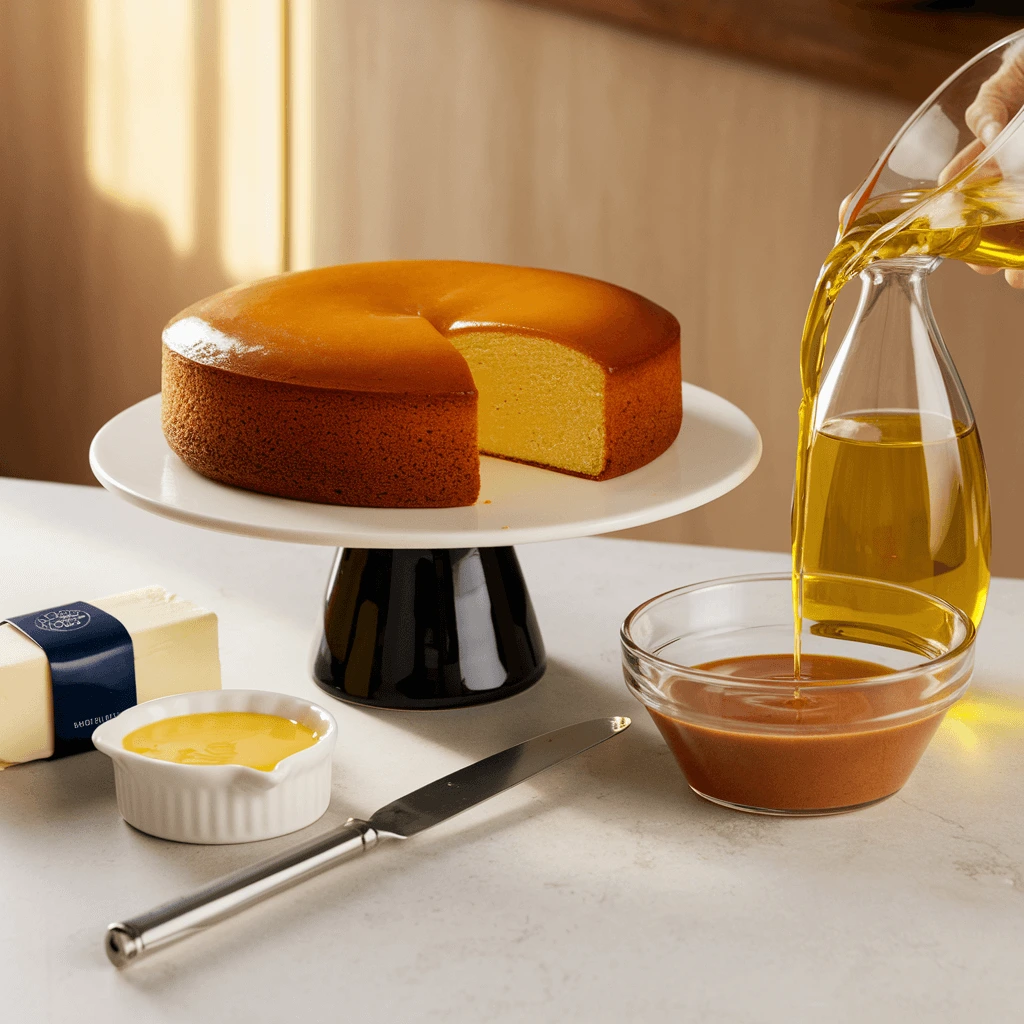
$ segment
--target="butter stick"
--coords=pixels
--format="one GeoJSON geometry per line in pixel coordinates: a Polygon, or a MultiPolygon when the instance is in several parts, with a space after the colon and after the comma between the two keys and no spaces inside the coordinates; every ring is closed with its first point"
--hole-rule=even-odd
{"type": "MultiPolygon", "coordinates": [[[[174,595],[155,585],[89,602],[117,618],[129,632],[133,645],[137,701],[141,702],[182,692],[217,689],[221,686],[216,615],[174,595]]],[[[52,690],[48,660],[40,647],[7,622],[0,626],[0,767],[51,756],[54,749],[52,690]]]]}

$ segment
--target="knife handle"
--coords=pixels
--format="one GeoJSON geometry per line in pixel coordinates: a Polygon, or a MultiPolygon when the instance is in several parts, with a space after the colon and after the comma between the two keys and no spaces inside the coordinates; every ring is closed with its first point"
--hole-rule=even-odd
{"type": "Polygon", "coordinates": [[[120,968],[137,961],[155,950],[195,934],[287,888],[330,868],[344,859],[374,846],[378,839],[378,832],[365,821],[350,818],[344,825],[295,848],[224,877],[191,894],[171,901],[149,912],[110,925],[106,932],[105,950],[112,963],[120,968]]]}

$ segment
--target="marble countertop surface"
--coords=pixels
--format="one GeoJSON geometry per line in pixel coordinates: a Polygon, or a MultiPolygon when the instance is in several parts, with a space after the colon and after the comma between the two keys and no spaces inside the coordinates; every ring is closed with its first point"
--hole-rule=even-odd
{"type": "Polygon", "coordinates": [[[617,635],[622,617],[641,600],[672,587],[732,573],[786,569],[785,555],[602,539],[557,542],[518,548],[548,649],[549,671],[530,691],[495,705],[427,714],[373,711],[337,703],[313,685],[306,668],[333,551],[209,533],[155,518],[95,489],[0,479],[0,614],[13,614],[157,583],[218,612],[225,686],[275,689],[322,701],[340,724],[331,809],[308,835],[375,808],[441,774],[536,733],[597,715],[630,714],[636,723],[627,733],[414,839],[382,847],[121,973],[108,964],[101,945],[107,922],[142,911],[295,842],[295,837],[237,847],[194,847],[154,839],[129,828],[117,814],[111,765],[99,752],[0,772],[0,1021],[53,1022],[515,1021],[910,1022],[1024,1020],[1024,628],[1024,581],[996,579],[978,643],[973,712],[946,720],[905,790],[884,803],[845,816],[783,820],[733,813],[692,797],[658,733],[622,684],[617,635]]]}

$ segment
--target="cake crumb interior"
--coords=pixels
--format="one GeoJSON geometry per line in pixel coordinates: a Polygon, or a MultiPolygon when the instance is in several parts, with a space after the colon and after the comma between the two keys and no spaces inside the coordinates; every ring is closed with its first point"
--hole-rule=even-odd
{"type": "Polygon", "coordinates": [[[467,362],[478,392],[478,446],[486,454],[541,464],[588,476],[598,476],[604,471],[606,459],[604,431],[605,375],[598,363],[574,349],[542,337],[497,330],[452,332],[447,337],[467,362]]]}

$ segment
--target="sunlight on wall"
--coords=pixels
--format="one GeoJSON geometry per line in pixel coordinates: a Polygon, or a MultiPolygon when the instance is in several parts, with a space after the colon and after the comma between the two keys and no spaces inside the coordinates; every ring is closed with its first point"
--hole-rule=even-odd
{"type": "Polygon", "coordinates": [[[195,91],[193,41],[193,5],[185,0],[87,0],[85,159],[91,183],[99,190],[128,205],[151,211],[162,219],[175,250],[184,253],[191,248],[194,237],[195,91]]]}
{"type": "Polygon", "coordinates": [[[222,0],[220,7],[220,112],[222,129],[219,204],[222,259],[228,272],[241,281],[277,273],[281,268],[283,212],[283,182],[282,19],[284,8],[279,0],[222,0]]]}
{"type": "Polygon", "coordinates": [[[89,178],[97,189],[127,205],[149,211],[160,217],[177,252],[186,254],[195,243],[197,126],[216,113],[219,130],[215,154],[199,154],[216,168],[218,254],[228,275],[240,281],[277,273],[282,269],[284,220],[283,30],[288,12],[284,0],[203,0],[217,16],[218,109],[214,112],[197,109],[195,37],[198,4],[193,0],[87,0],[86,146],[89,178]]]}
{"type": "Polygon", "coordinates": [[[289,51],[289,149],[290,173],[288,182],[290,231],[288,268],[294,270],[307,269],[313,266],[312,209],[312,189],[315,154],[315,139],[313,129],[314,90],[313,83],[315,25],[313,0],[290,0],[289,51]]]}

